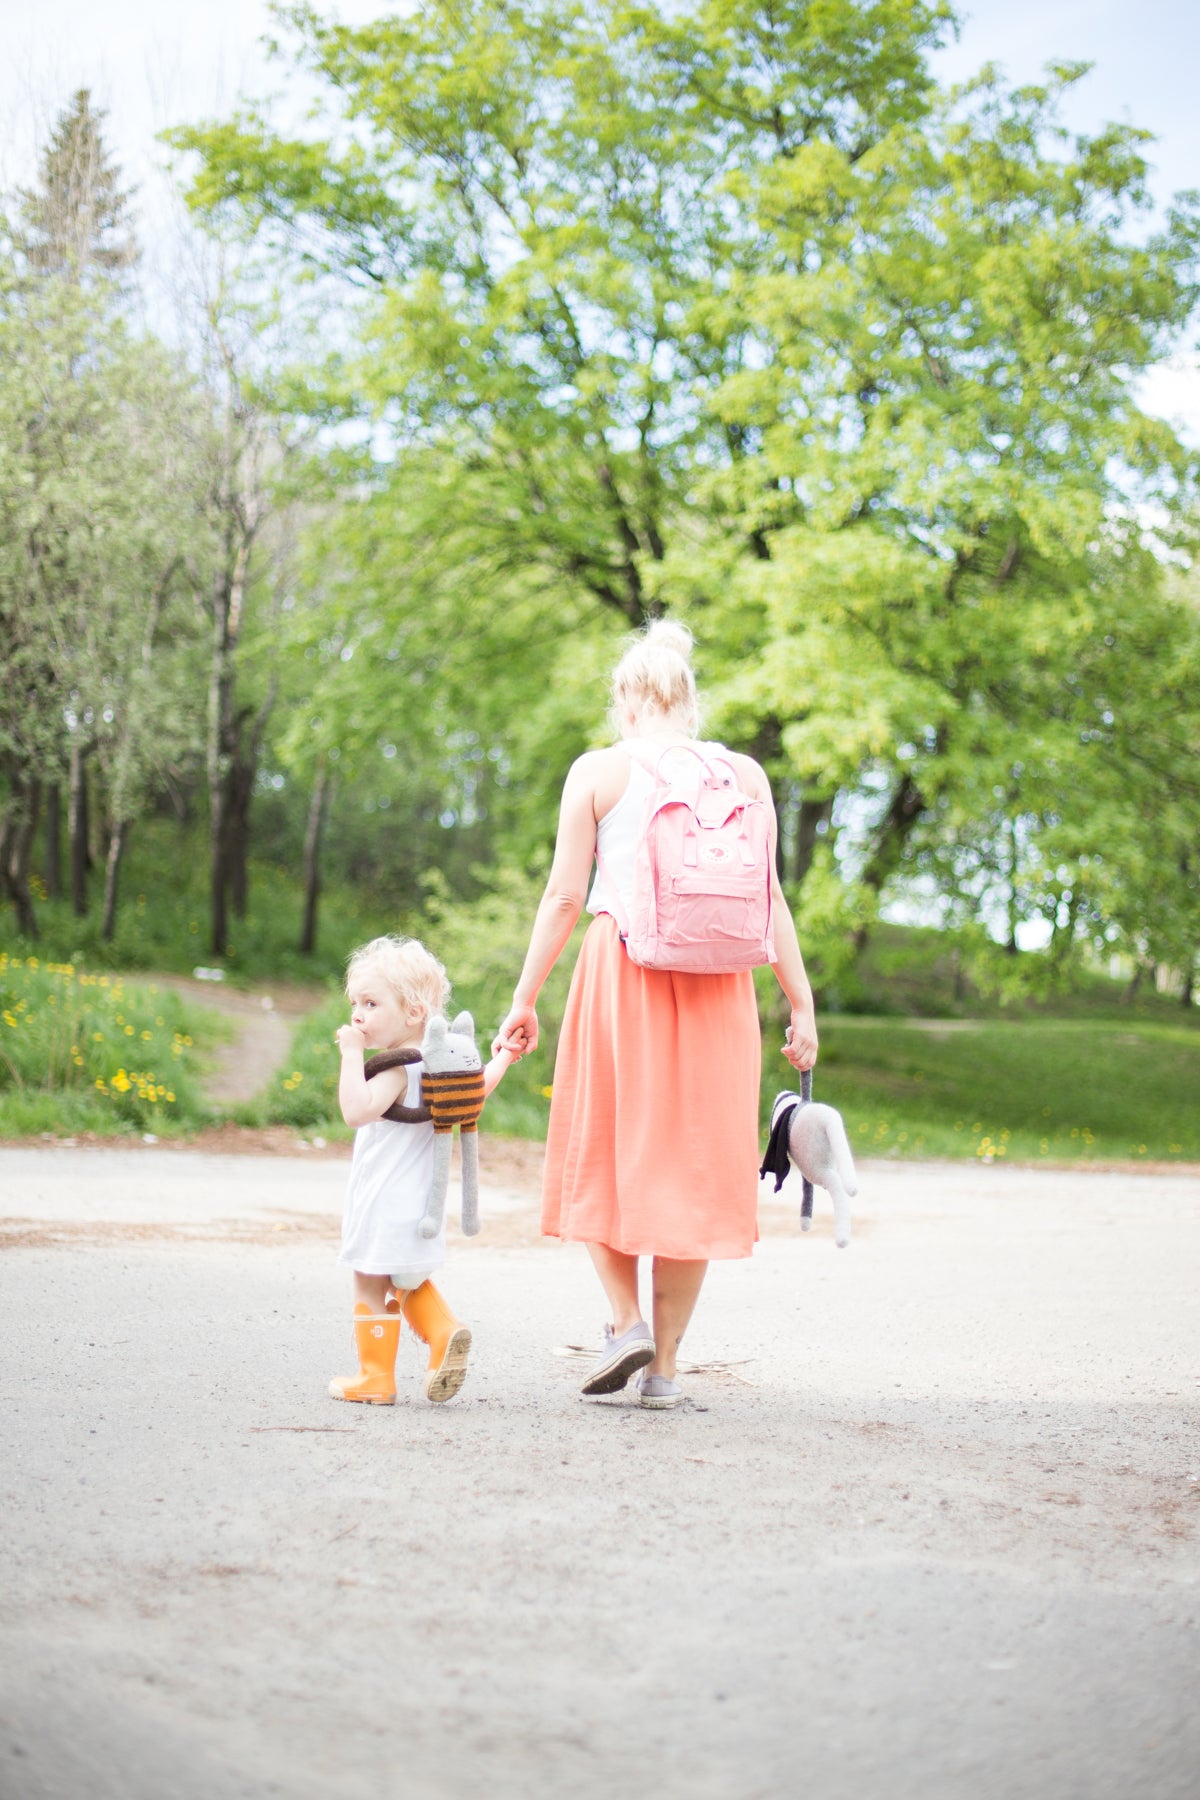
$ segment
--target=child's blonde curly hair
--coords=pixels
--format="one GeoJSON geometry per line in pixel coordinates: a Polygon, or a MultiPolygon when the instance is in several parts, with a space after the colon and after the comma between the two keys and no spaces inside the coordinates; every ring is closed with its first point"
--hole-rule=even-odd
{"type": "Polygon", "coordinates": [[[354,950],[348,960],[346,974],[347,995],[369,969],[374,970],[404,1009],[421,1009],[427,1017],[445,1011],[450,996],[450,984],[443,966],[418,939],[393,935],[379,936],[354,950]]]}

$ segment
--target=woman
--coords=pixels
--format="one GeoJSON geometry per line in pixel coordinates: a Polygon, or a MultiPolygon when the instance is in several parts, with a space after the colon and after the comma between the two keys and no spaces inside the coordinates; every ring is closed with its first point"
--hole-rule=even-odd
{"type": "MultiPolygon", "coordinates": [[[[636,1374],[642,1406],[672,1408],[684,1398],[676,1379],[676,1353],[695,1306],[709,1259],[748,1256],[756,1239],[760,1032],[752,974],[675,973],[637,966],[626,955],[613,911],[626,918],[644,803],[652,778],[631,747],[648,759],[696,740],[697,708],[689,633],[678,624],[659,620],[634,642],[614,671],[612,716],[622,742],[578,758],[564,784],[554,860],[510,1010],[500,1028],[495,1047],[526,1053],[537,1046],[537,995],[579,918],[597,852],[602,861],[587,904],[593,916],[574,973],[557,1054],[544,1176],[542,1230],[548,1235],[585,1242],[612,1311],[600,1359],[582,1387],[586,1395],[617,1392],[636,1374]],[[642,1317],[637,1280],[640,1255],[653,1257],[652,1328],[642,1317]]],[[[818,1052],[813,1001],[790,913],[771,856],[775,972],[792,1012],[783,1054],[798,1071],[813,1066],[818,1052]]],[[[773,851],[776,821],[767,778],[753,758],[726,752],[744,791],[768,806],[773,851]]]]}

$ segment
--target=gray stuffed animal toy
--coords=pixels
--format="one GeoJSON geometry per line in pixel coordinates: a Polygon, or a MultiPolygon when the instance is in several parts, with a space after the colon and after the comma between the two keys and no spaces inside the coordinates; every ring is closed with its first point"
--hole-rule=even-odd
{"type": "Polygon", "coordinates": [[[473,1017],[464,1011],[449,1024],[441,1015],[429,1019],[422,1043],[422,1099],[433,1121],[435,1133],[435,1164],[431,1196],[418,1230],[429,1239],[439,1233],[444,1218],[448,1184],[453,1126],[459,1125],[462,1169],[462,1198],[461,1225],[465,1236],[479,1232],[478,1145],[478,1122],[486,1096],[482,1060],[475,1043],[473,1017]]]}
{"type": "MultiPolygon", "coordinates": [[[[435,1158],[431,1194],[418,1229],[428,1239],[438,1235],[444,1219],[448,1187],[453,1126],[459,1125],[462,1160],[462,1198],[461,1225],[464,1235],[475,1235],[480,1230],[478,1172],[478,1122],[487,1092],[481,1056],[475,1044],[473,1018],[463,1011],[450,1023],[438,1014],[428,1020],[420,1050],[397,1050],[378,1053],[365,1067],[368,1078],[387,1067],[420,1060],[423,1066],[421,1081],[422,1101],[417,1107],[396,1103],[382,1116],[396,1122],[434,1122],[435,1158]]],[[[513,1059],[505,1052],[500,1068],[513,1059]]]]}
{"type": "Polygon", "coordinates": [[[844,1249],[851,1237],[850,1199],[857,1194],[856,1172],[842,1117],[835,1108],[811,1101],[811,1071],[803,1071],[800,1096],[793,1091],[780,1092],[773,1104],[770,1137],[759,1175],[775,1174],[775,1192],[779,1192],[792,1164],[803,1176],[801,1222],[803,1231],[811,1230],[814,1183],[826,1189],[833,1203],[836,1245],[844,1249]]]}

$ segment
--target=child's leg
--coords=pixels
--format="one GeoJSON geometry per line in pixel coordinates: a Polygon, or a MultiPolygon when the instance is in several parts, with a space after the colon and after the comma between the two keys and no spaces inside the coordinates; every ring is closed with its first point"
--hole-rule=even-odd
{"type": "Polygon", "coordinates": [[[428,1345],[430,1353],[424,1383],[425,1396],[433,1403],[446,1402],[459,1391],[465,1379],[471,1340],[471,1330],[459,1322],[432,1281],[425,1279],[410,1291],[401,1294],[399,1284],[393,1277],[405,1318],[416,1335],[428,1345]]]}
{"type": "Polygon", "coordinates": [[[364,1304],[371,1313],[384,1313],[387,1293],[392,1285],[391,1277],[363,1273],[355,1270],[353,1277],[353,1292],[355,1305],[364,1304]]]}
{"type": "Polygon", "coordinates": [[[339,1400],[389,1405],[395,1401],[395,1365],[400,1333],[399,1311],[389,1313],[385,1308],[386,1296],[390,1285],[389,1278],[354,1271],[354,1330],[360,1368],[359,1375],[333,1379],[329,1386],[330,1395],[339,1400]]]}

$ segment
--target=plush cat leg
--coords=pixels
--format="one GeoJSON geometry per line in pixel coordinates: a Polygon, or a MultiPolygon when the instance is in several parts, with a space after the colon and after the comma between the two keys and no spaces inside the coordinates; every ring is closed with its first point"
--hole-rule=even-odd
{"type": "Polygon", "coordinates": [[[460,1131],[461,1173],[462,1196],[461,1209],[461,1228],[465,1236],[475,1236],[480,1231],[479,1197],[478,1131],[475,1127],[464,1125],[460,1131]]]}
{"type": "Polygon", "coordinates": [[[432,1238],[438,1235],[444,1222],[448,1189],[451,1154],[452,1132],[448,1130],[435,1132],[434,1157],[434,1168],[430,1194],[424,1214],[419,1223],[419,1233],[425,1238],[432,1238]]]}
{"type": "MultiPolygon", "coordinates": [[[[822,1187],[829,1193],[834,1209],[835,1239],[838,1247],[846,1247],[851,1236],[850,1198],[857,1194],[856,1172],[841,1115],[835,1108],[819,1103],[801,1103],[792,1114],[788,1139],[788,1149],[792,1162],[806,1181],[822,1187]]],[[[802,1229],[811,1229],[811,1219],[802,1218],[802,1229]]]]}

